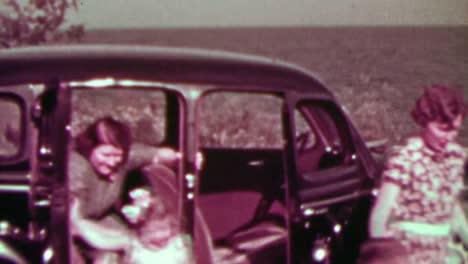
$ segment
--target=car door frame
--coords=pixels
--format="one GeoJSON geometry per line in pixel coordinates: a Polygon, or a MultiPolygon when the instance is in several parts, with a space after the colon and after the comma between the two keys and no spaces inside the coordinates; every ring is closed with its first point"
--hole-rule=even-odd
{"type": "Polygon", "coordinates": [[[360,159],[361,155],[367,155],[359,152],[363,150],[359,146],[360,142],[356,142],[355,135],[356,132],[346,114],[338,105],[335,98],[329,95],[317,94],[305,94],[293,92],[289,92],[286,96],[287,107],[285,109],[284,124],[290,129],[286,129],[288,166],[287,202],[289,210],[288,222],[289,234],[289,244],[292,263],[300,262],[294,257],[300,255],[296,244],[293,229],[298,227],[307,225],[307,222],[314,217],[320,217],[328,212],[328,208],[333,205],[349,201],[356,201],[363,196],[368,195],[370,191],[369,184],[369,174],[372,170],[366,166],[366,161],[360,159]],[[341,188],[346,188],[346,183],[339,182],[344,179],[349,179],[360,178],[360,182],[359,187],[352,187],[346,194],[335,197],[322,199],[317,198],[305,203],[301,194],[304,191],[300,185],[304,180],[300,174],[297,162],[298,160],[298,151],[295,140],[296,130],[294,113],[297,106],[302,102],[315,101],[327,102],[336,106],[336,110],[338,111],[348,130],[348,139],[355,149],[353,154],[356,165],[360,167],[356,169],[347,168],[339,169],[333,168],[313,172],[315,177],[310,182],[311,186],[316,185],[315,190],[323,189],[325,185],[329,185],[332,190],[335,186],[341,188]],[[362,172],[362,175],[352,176],[352,173],[362,172]],[[330,179],[335,173],[341,173],[330,179]]]}
{"type": "Polygon", "coordinates": [[[68,182],[68,173],[67,169],[68,159],[68,150],[70,134],[71,93],[70,88],[62,85],[58,79],[45,84],[45,89],[37,99],[33,107],[32,111],[35,123],[38,130],[37,141],[36,147],[33,152],[35,156],[34,160],[33,173],[32,206],[49,206],[49,217],[48,240],[53,253],[53,260],[58,263],[70,263],[70,249],[71,241],[68,212],[69,205],[68,182]]]}

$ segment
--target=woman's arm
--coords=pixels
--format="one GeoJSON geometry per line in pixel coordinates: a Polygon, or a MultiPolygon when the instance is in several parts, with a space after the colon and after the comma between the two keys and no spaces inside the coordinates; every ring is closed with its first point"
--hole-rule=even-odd
{"type": "Polygon", "coordinates": [[[370,236],[374,238],[379,237],[386,237],[390,236],[386,225],[390,216],[391,211],[394,206],[396,202],[397,197],[400,191],[400,187],[394,183],[388,182],[384,182],[381,187],[378,195],[377,200],[371,212],[369,224],[369,228],[370,236]]]}
{"type": "Polygon", "coordinates": [[[74,223],[73,234],[74,235],[81,238],[91,246],[95,248],[103,250],[107,250],[118,251],[127,249],[130,245],[130,239],[129,234],[118,230],[103,226],[98,224],[93,221],[85,219],[81,219],[76,223],[74,223]]]}
{"type": "Polygon", "coordinates": [[[153,158],[153,163],[160,164],[166,166],[170,168],[175,168],[176,164],[177,166],[177,161],[178,161],[182,158],[182,154],[170,147],[159,147],[157,152],[156,154],[153,158]]]}
{"type": "MultiPolygon", "coordinates": [[[[179,161],[183,158],[182,154],[173,148],[168,146],[162,147],[164,146],[155,147],[139,143],[134,143],[131,148],[129,157],[129,161],[127,165],[129,170],[140,168],[146,165],[153,164],[157,164],[162,165],[174,170],[177,166],[178,161],[179,161]]],[[[194,165],[196,170],[202,170],[204,163],[204,158],[202,152],[197,152],[194,165]]]]}
{"type": "Polygon", "coordinates": [[[455,234],[459,235],[465,245],[468,245],[468,223],[460,201],[455,205],[454,212],[452,217],[451,226],[452,230],[455,234]]]}
{"type": "Polygon", "coordinates": [[[160,164],[172,168],[175,166],[177,161],[181,159],[181,154],[172,148],[170,147],[155,147],[140,143],[136,143],[131,146],[129,157],[128,168],[133,169],[140,168],[146,165],[152,164],[160,164]]]}
{"type": "Polygon", "coordinates": [[[70,215],[71,232],[73,236],[81,238],[91,246],[98,249],[107,250],[112,250],[116,251],[120,250],[124,250],[130,246],[130,234],[123,231],[107,227],[99,224],[91,220],[83,218],[80,212],[80,208],[78,200],[74,199],[71,204],[70,215]]]}

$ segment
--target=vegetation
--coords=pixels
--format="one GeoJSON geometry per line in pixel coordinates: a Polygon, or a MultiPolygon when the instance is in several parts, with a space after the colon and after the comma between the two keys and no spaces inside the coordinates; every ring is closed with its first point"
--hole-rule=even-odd
{"type": "Polygon", "coordinates": [[[29,45],[36,45],[48,43],[63,42],[72,42],[80,40],[83,37],[84,29],[83,25],[77,24],[70,24],[67,17],[71,10],[77,9],[77,0],[0,0],[1,5],[0,12],[0,47],[6,48],[29,45]]]}
{"type": "Polygon", "coordinates": [[[73,108],[72,111],[72,135],[74,136],[87,127],[97,119],[106,116],[111,116],[120,121],[130,126],[134,138],[138,141],[153,145],[159,145],[164,137],[165,102],[163,93],[160,91],[136,90],[78,90],[73,94],[72,101],[73,108]]]}
{"type": "MultiPolygon", "coordinates": [[[[200,138],[202,146],[216,147],[225,146],[245,148],[260,147],[279,147],[283,146],[281,127],[281,100],[271,95],[235,94],[226,91],[225,93],[210,94],[204,98],[201,105],[200,121],[200,138]]],[[[159,91],[137,90],[79,90],[73,95],[72,134],[75,135],[84,129],[96,119],[105,116],[112,116],[130,126],[135,140],[141,142],[154,145],[160,144],[164,137],[165,103],[163,92],[159,91]]]]}

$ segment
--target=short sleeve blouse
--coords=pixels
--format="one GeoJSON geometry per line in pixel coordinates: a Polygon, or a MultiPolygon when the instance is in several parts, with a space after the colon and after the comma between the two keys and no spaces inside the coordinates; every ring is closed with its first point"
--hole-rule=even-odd
{"type": "Polygon", "coordinates": [[[448,144],[442,152],[436,152],[429,148],[421,137],[412,137],[400,148],[391,155],[387,162],[382,176],[384,182],[391,182],[400,186],[400,192],[397,201],[397,205],[394,209],[393,216],[395,221],[411,221],[429,223],[433,224],[440,223],[446,223],[451,217],[459,193],[463,187],[463,179],[464,165],[466,154],[460,145],[453,143],[448,144]]]}

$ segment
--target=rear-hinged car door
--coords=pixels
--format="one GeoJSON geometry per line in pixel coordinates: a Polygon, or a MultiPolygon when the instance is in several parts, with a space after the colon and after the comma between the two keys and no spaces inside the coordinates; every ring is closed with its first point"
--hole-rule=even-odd
{"type": "Polygon", "coordinates": [[[352,200],[360,196],[368,179],[366,172],[358,158],[349,123],[341,110],[332,99],[328,98],[298,96],[290,101],[290,111],[291,128],[293,132],[294,142],[293,146],[295,159],[295,175],[291,189],[297,203],[295,212],[298,216],[305,217],[325,211],[331,206],[352,200]]]}

